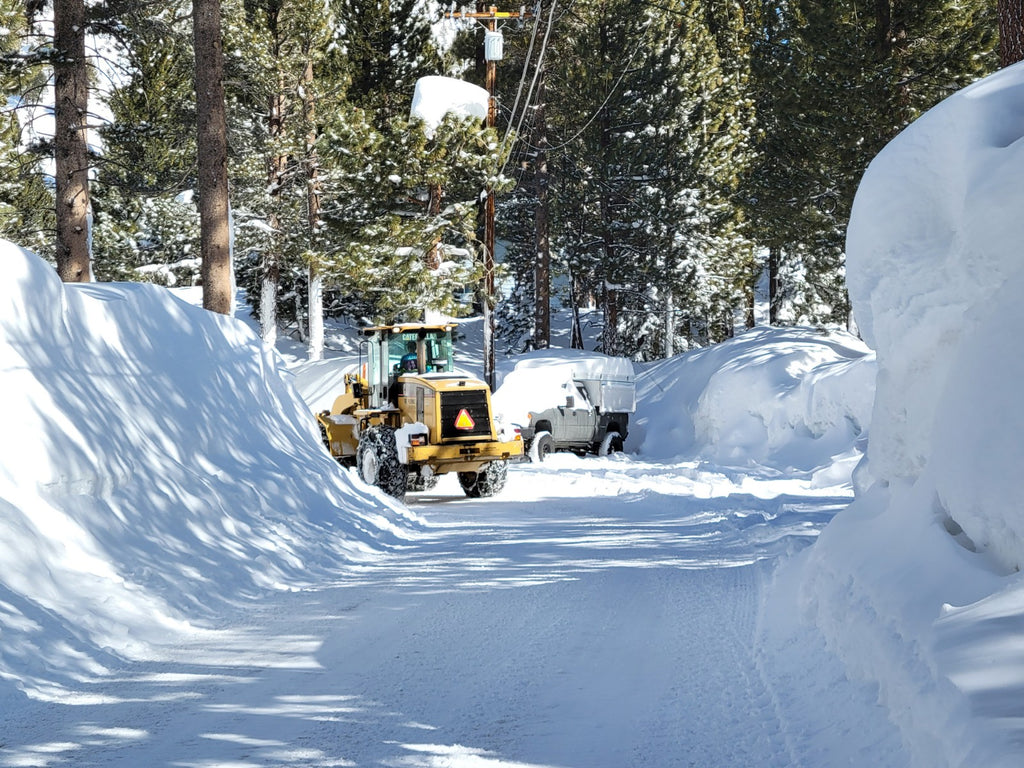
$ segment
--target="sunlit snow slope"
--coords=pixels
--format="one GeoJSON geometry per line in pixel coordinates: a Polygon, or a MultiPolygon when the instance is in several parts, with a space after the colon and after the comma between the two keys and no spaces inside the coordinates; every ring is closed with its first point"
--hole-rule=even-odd
{"type": "Polygon", "coordinates": [[[0,241],[0,259],[5,277],[0,286],[0,421],[5,429],[0,455],[0,674],[39,696],[65,696],[64,682],[96,667],[104,648],[128,657],[147,656],[193,631],[182,617],[212,616],[220,603],[265,588],[292,588],[320,578],[339,562],[370,557],[414,520],[408,511],[354,485],[322,449],[310,411],[276,370],[276,358],[240,323],[186,304],[159,287],[123,284],[65,286],[41,258],[0,241]]]}

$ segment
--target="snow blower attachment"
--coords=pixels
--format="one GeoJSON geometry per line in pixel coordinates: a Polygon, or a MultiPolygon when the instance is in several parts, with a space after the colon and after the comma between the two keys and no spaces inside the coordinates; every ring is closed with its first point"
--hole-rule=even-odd
{"type": "Polygon", "coordinates": [[[406,492],[433,488],[439,475],[457,471],[460,484],[468,497],[486,497],[498,493],[505,484],[508,461],[522,458],[523,444],[518,434],[508,440],[502,439],[492,417],[491,394],[485,382],[453,372],[453,324],[405,324],[364,328],[360,333],[367,340],[368,357],[359,374],[346,374],[344,394],[337,397],[331,409],[316,414],[328,450],[340,463],[357,468],[363,480],[400,499],[406,492]]]}

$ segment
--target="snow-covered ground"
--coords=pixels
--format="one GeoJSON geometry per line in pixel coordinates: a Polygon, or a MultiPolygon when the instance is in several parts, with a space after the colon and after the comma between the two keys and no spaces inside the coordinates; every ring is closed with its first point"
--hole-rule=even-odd
{"type": "MultiPolygon", "coordinates": [[[[310,414],[316,400],[333,389],[354,358],[340,328],[332,361],[299,365],[264,349],[246,323],[213,316],[159,288],[129,285],[63,286],[36,257],[6,245],[1,256],[13,277],[3,294],[5,413],[13,439],[2,441],[4,518],[0,611],[1,765],[169,765],[202,766],[369,765],[443,766],[811,765],[865,758],[875,765],[907,765],[900,738],[870,686],[848,681],[814,626],[799,624],[797,578],[776,582],[777,565],[805,549],[850,497],[850,459],[832,460],[836,444],[854,455],[870,413],[863,407],[852,418],[836,404],[816,416],[794,403],[824,403],[829,370],[872,368],[874,356],[853,339],[804,329],[758,330],[721,348],[652,365],[638,373],[639,407],[630,452],[605,458],[556,455],[543,465],[515,465],[501,497],[471,503],[449,476],[430,494],[411,495],[407,507],[379,496],[325,456],[310,414]],[[728,364],[742,377],[759,368],[789,397],[785,421],[763,426],[765,444],[805,460],[799,471],[769,458],[710,465],[698,449],[720,410],[679,387],[712,392],[729,377],[714,369],[728,364]],[[842,441],[811,434],[831,415],[842,441]]],[[[478,368],[477,329],[469,322],[460,367],[478,368]]],[[[763,408],[741,422],[747,444],[755,439],[763,408]]]]}
{"type": "MultiPolygon", "coordinates": [[[[120,285],[63,286],[40,259],[0,243],[0,361],[4,431],[0,450],[0,766],[361,766],[578,768],[636,766],[853,766],[1007,768],[1024,762],[1024,599],[1021,503],[1020,302],[1019,130],[1024,123],[1024,69],[1018,65],[967,89],[921,119],[879,155],[860,188],[849,233],[849,284],[864,339],[807,329],[756,329],[725,344],[637,368],[638,408],[624,454],[515,465],[501,497],[467,501],[451,478],[402,504],[382,497],[327,457],[310,413],[358,351],[341,329],[331,341],[335,361],[301,366],[288,348],[265,350],[245,322],[210,315],[161,288],[120,285]]],[[[477,368],[479,326],[469,321],[459,366],[477,368]]]]}

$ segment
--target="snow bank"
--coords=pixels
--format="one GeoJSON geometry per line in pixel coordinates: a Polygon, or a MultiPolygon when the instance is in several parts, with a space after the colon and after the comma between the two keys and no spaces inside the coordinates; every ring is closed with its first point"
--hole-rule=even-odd
{"type": "Polygon", "coordinates": [[[779,469],[806,471],[831,465],[836,455],[850,452],[866,435],[870,424],[875,372],[874,355],[856,338],[843,332],[824,333],[812,328],[757,328],[719,345],[690,352],[650,365],[638,375],[638,410],[629,443],[646,456],[668,459],[677,457],[700,458],[728,466],[762,465],[779,469]]]}
{"type": "Polygon", "coordinates": [[[301,362],[290,369],[296,389],[311,411],[315,413],[331,409],[337,397],[345,391],[344,377],[347,374],[354,374],[359,372],[361,364],[367,361],[357,356],[343,356],[314,361],[301,362]]]}
{"type": "Polygon", "coordinates": [[[1024,67],[1017,64],[960,91],[919,119],[885,148],[868,168],[856,196],[847,238],[848,282],[858,323],[877,355],[878,373],[871,437],[863,475],[872,486],[829,526],[811,553],[804,578],[809,614],[822,627],[851,670],[875,682],[920,766],[1019,766],[1019,744],[1024,742],[1024,704],[1019,694],[1024,671],[1018,645],[1024,625],[1024,585],[1017,573],[1024,562],[1024,493],[1018,472],[1024,461],[1024,407],[1018,395],[1024,371],[1019,340],[1024,282],[1021,170],[1024,161],[1024,67]]]}
{"type": "Polygon", "coordinates": [[[486,120],[488,113],[489,95],[485,89],[470,83],[453,78],[438,76],[429,76],[418,79],[415,86],[411,111],[411,116],[422,120],[425,124],[427,135],[431,137],[448,113],[460,118],[475,118],[481,121],[486,120]]]}
{"type": "Polygon", "coordinates": [[[178,301],[166,289],[142,284],[64,285],[40,258],[0,240],[0,258],[6,278],[0,285],[0,364],[4,385],[0,416],[5,426],[0,454],[0,677],[16,680],[31,696],[62,696],[61,681],[100,667],[95,659],[110,652],[133,658],[156,655],[156,647],[172,645],[225,605],[270,589],[297,588],[332,571],[343,560],[369,558],[406,529],[409,513],[353,481],[323,450],[310,411],[278,372],[278,359],[243,324],[178,301]]]}
{"type": "Polygon", "coordinates": [[[1020,270],[1020,244],[1024,230],[1024,220],[1015,212],[1024,153],[1022,118],[1024,107],[1020,69],[1012,68],[970,86],[923,116],[880,153],[863,178],[855,200],[847,239],[848,283],[857,321],[867,343],[877,351],[885,381],[876,400],[876,429],[869,452],[873,472],[879,478],[916,477],[929,458],[940,395],[950,371],[957,366],[956,353],[964,347],[965,337],[987,316],[1003,314],[1006,308],[994,305],[994,293],[1020,270]]]}

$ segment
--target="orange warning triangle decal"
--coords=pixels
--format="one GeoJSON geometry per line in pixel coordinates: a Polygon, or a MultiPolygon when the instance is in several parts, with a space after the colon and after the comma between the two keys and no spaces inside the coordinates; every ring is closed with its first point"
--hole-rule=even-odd
{"type": "Polygon", "coordinates": [[[463,408],[459,413],[454,422],[455,428],[461,430],[472,430],[475,426],[475,422],[470,415],[467,409],[463,408]]]}

